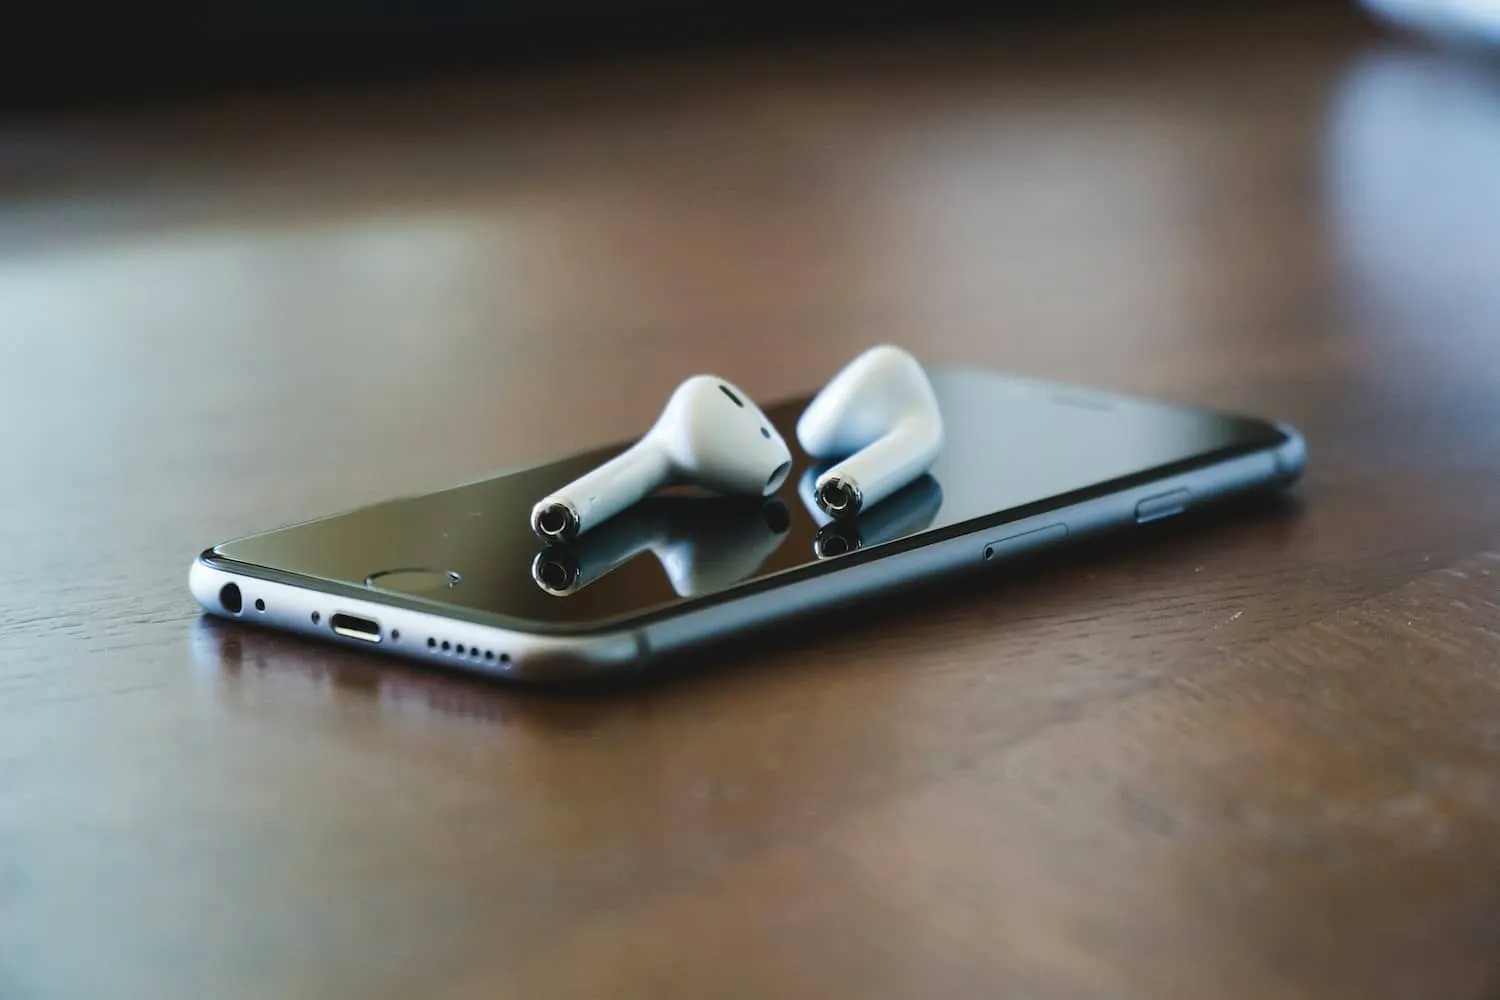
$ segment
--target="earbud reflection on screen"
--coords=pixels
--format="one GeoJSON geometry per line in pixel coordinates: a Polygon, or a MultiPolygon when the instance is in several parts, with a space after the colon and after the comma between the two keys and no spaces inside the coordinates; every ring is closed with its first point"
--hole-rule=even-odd
{"type": "Polygon", "coordinates": [[[649,550],[658,558],[678,596],[692,597],[722,589],[752,575],[785,540],[790,524],[790,512],[781,499],[660,497],[648,500],[572,544],[543,547],[534,558],[531,575],[540,588],[555,596],[569,596],[649,550]]]}
{"type": "Polygon", "coordinates": [[[839,460],[818,477],[814,494],[818,507],[833,517],[849,517],[875,505],[929,470],[945,443],[942,416],[934,391],[920,363],[906,351],[892,346],[879,346],[862,353],[832,378],[803,412],[797,426],[797,438],[810,457],[839,460]]]}
{"type": "Polygon", "coordinates": [[[943,494],[940,484],[931,474],[924,474],[875,506],[866,508],[857,518],[832,518],[816,503],[816,484],[819,478],[817,468],[809,468],[798,484],[798,493],[814,522],[820,525],[814,541],[814,552],[820,558],[831,558],[862,548],[879,544],[922,531],[931,525],[942,506],[943,494]]]}
{"type": "Polygon", "coordinates": [[[549,542],[568,542],[664,486],[693,485],[724,494],[771,495],[783,484],[792,459],[786,443],[759,408],[734,386],[717,377],[702,375],[687,379],[673,393],[657,422],[633,447],[538,502],[531,511],[531,525],[536,535],[549,542]]]}

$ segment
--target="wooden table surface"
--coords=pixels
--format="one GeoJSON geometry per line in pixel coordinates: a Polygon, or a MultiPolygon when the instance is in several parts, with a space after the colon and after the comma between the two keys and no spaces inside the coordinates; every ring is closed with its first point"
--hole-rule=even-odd
{"type": "Polygon", "coordinates": [[[1500,988],[1500,95],[1493,68],[1379,35],[1353,14],[1221,16],[769,48],[295,95],[214,97],[175,105],[10,121],[0,135],[0,998],[963,997],[1483,997],[1500,988]],[[924,357],[1275,415],[1307,432],[1310,468],[1293,501],[1150,533],[985,589],[929,595],[859,623],[722,655],[674,681],[587,698],[543,696],[200,619],[184,585],[190,558],[220,539],[607,441],[648,422],[678,378],[700,368],[725,373],[763,401],[808,390],[865,344],[904,342],[924,357]]]}

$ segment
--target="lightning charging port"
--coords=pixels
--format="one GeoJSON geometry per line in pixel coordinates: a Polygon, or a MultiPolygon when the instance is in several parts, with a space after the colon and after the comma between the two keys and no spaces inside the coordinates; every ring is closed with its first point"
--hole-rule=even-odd
{"type": "Polygon", "coordinates": [[[341,613],[331,615],[330,626],[336,634],[373,643],[379,643],[383,637],[380,624],[376,621],[341,613]]]}

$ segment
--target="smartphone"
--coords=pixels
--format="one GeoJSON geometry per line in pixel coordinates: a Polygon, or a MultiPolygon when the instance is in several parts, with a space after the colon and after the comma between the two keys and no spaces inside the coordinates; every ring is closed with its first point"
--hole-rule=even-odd
{"type": "Polygon", "coordinates": [[[962,368],[930,371],[945,423],[946,446],[929,473],[852,520],[829,521],[813,501],[811,486],[821,467],[796,448],[795,424],[808,398],[763,408],[793,450],[794,467],[780,493],[770,498],[728,498],[668,492],[651,497],[563,546],[541,545],[528,524],[532,503],[628,447],[624,443],[416,496],[409,496],[216,545],[195,559],[189,586],[204,609],[215,615],[435,664],[524,681],[570,681],[632,673],[709,641],[853,604],[895,588],[951,577],[955,587],[1017,557],[1162,519],[1233,496],[1283,489],[1299,477],[1306,459],[1303,438],[1284,424],[962,368]]]}

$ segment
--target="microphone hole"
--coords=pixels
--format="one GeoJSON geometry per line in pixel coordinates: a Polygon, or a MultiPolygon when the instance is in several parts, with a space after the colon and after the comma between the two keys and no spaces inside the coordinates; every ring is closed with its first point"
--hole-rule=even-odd
{"type": "Polygon", "coordinates": [[[542,512],[538,520],[539,525],[545,534],[553,536],[561,534],[567,525],[567,515],[564,509],[559,505],[552,505],[542,512]]]}
{"type": "Polygon", "coordinates": [[[264,600],[257,598],[254,603],[254,606],[257,612],[264,612],[266,609],[266,604],[264,600]]]}
{"type": "Polygon", "coordinates": [[[822,555],[826,557],[834,557],[846,554],[853,549],[849,540],[840,534],[833,533],[819,541],[822,555]]]}
{"type": "Polygon", "coordinates": [[[820,489],[819,493],[825,507],[830,513],[840,513],[849,508],[852,503],[852,496],[845,484],[835,479],[824,484],[820,489]]]}
{"type": "Polygon", "coordinates": [[[566,588],[570,585],[572,575],[567,566],[556,560],[544,560],[539,567],[538,574],[543,584],[553,590],[561,590],[566,588]]]}

